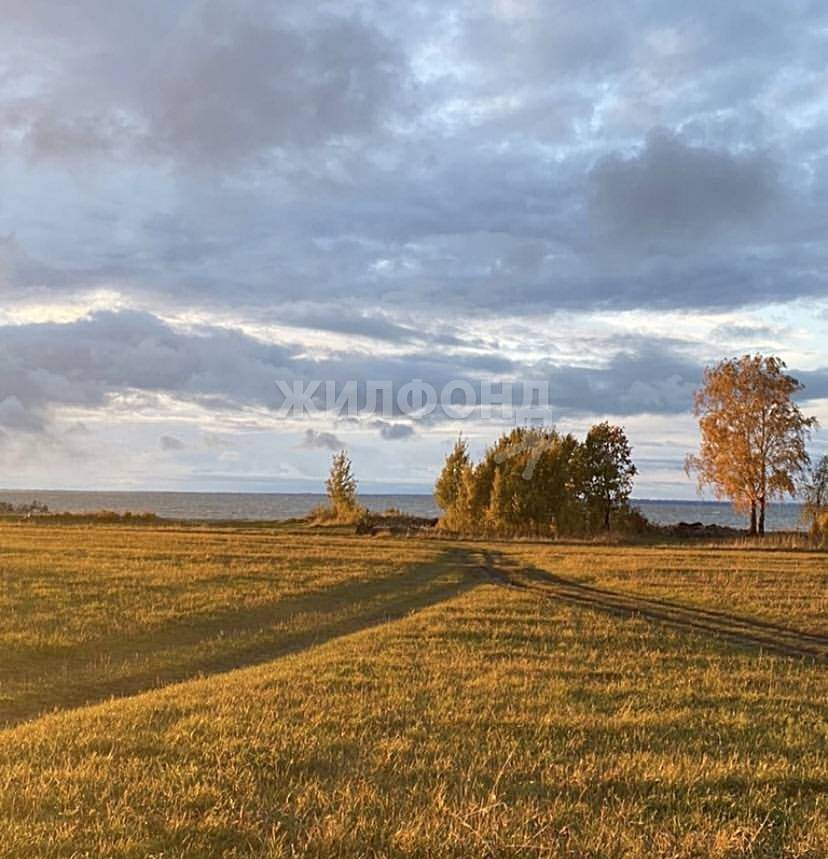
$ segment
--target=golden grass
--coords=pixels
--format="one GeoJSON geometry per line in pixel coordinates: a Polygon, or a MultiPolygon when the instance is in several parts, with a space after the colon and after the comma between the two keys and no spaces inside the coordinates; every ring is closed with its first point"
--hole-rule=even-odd
{"type": "Polygon", "coordinates": [[[672,600],[687,605],[716,609],[782,624],[802,631],[828,635],[828,554],[824,551],[787,551],[778,549],[714,547],[688,545],[644,546],[558,545],[550,544],[521,545],[504,543],[496,546],[510,561],[602,588],[649,597],[672,600]]]}
{"type": "MultiPolygon", "coordinates": [[[[20,578],[13,593],[4,587],[3,619],[17,612],[16,636],[38,640],[38,626],[61,635],[47,606],[77,603],[95,623],[118,606],[123,619],[104,621],[104,638],[82,622],[68,623],[63,653],[116,645],[122,632],[198,629],[231,598],[272,607],[299,599],[316,606],[315,621],[288,609],[272,627],[256,665],[30,721],[0,732],[0,857],[531,856],[609,859],[776,857],[823,859],[828,853],[828,671],[807,661],[770,657],[639,619],[625,620],[488,583],[477,568],[479,547],[311,534],[51,529],[36,535],[2,533],[4,584],[20,578]],[[381,625],[362,588],[377,582],[390,621],[381,625]],[[306,649],[278,650],[280,635],[306,649]],[[315,623],[335,632],[313,638],[315,623]]],[[[743,590],[755,585],[757,568],[772,582],[770,603],[783,605],[785,585],[799,590],[797,563],[789,554],[770,552],[745,561],[743,590]]],[[[635,560],[636,549],[615,547],[596,567],[639,575],[645,590],[654,587],[656,554],[635,560]]],[[[578,555],[580,548],[497,545],[491,552],[530,552],[533,565],[552,550],[578,555]]],[[[661,559],[668,578],[686,575],[681,548],[661,559]]],[[[572,576],[586,575],[587,559],[570,558],[572,576]]],[[[690,548],[689,572],[707,556],[690,548]]],[[[236,633],[229,623],[224,645],[232,648],[236,633]]],[[[755,599],[742,592],[745,612],[755,599]]]]}
{"type": "Polygon", "coordinates": [[[98,701],[114,695],[130,694],[177,680],[263,661],[443,599],[463,586],[462,564],[439,563],[447,548],[411,541],[400,551],[355,538],[228,529],[197,529],[0,525],[0,724],[18,721],[49,710],[98,701]]]}

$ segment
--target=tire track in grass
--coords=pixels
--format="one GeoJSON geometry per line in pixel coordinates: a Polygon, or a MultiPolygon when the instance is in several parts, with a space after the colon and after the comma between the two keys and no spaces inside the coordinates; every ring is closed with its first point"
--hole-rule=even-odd
{"type": "Polygon", "coordinates": [[[536,593],[541,596],[624,618],[639,617],[680,629],[702,633],[745,646],[759,649],[790,657],[808,659],[821,664],[828,664],[828,637],[800,631],[757,619],[604,589],[581,583],[529,566],[515,566],[498,553],[484,551],[482,569],[486,578],[502,586],[514,587],[536,593]]]}

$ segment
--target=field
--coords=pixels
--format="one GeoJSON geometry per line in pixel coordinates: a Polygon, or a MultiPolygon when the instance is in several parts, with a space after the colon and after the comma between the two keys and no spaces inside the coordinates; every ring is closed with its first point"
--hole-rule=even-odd
{"type": "Polygon", "coordinates": [[[0,539],[0,857],[338,856],[807,857],[828,857],[828,666],[828,553],[669,546],[657,547],[455,542],[365,537],[297,528],[247,529],[2,524],[0,539]]]}

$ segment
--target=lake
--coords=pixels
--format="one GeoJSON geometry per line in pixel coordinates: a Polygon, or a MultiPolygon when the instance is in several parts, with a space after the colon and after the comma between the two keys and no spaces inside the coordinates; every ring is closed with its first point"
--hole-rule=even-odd
{"type": "MultiPolygon", "coordinates": [[[[207,520],[255,520],[284,519],[304,516],[314,507],[325,501],[324,496],[312,493],[227,493],[173,492],[21,491],[0,491],[0,501],[21,504],[37,500],[48,505],[52,512],[90,512],[104,510],[119,512],[150,512],[165,518],[207,520]]],[[[746,517],[735,514],[729,504],[718,502],[638,499],[633,502],[649,520],[659,524],[673,524],[680,521],[740,527],[746,527],[746,517]]],[[[428,517],[437,516],[439,512],[431,494],[362,494],[359,500],[370,509],[380,512],[393,507],[410,514],[428,517]]],[[[768,530],[795,530],[800,528],[800,504],[770,504],[767,524],[768,530]]]]}

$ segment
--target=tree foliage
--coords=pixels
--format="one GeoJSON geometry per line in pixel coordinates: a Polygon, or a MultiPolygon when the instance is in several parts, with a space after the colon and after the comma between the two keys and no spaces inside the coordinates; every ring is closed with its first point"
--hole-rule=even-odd
{"type": "Polygon", "coordinates": [[[808,476],[805,487],[805,503],[818,509],[820,509],[828,507],[828,455],[824,455],[810,470],[808,476]]]}
{"type": "Polygon", "coordinates": [[[823,529],[824,525],[828,523],[828,455],[824,455],[810,470],[803,484],[804,515],[814,534],[823,529]]]}
{"type": "Polygon", "coordinates": [[[610,530],[612,511],[626,507],[637,471],[632,461],[630,444],[622,428],[603,422],[591,428],[577,453],[577,477],[584,502],[595,526],[597,520],[604,529],[610,530]]]}
{"type": "Polygon", "coordinates": [[[701,432],[701,445],[698,455],[687,457],[687,471],[696,473],[700,487],[711,486],[717,498],[728,498],[738,511],[750,513],[750,533],[764,534],[766,505],[772,498],[795,494],[797,479],[809,462],[806,447],[807,437],[816,420],[802,414],[792,397],[804,387],[785,371],[786,365],[780,358],[757,355],[725,360],[705,371],[703,385],[695,395],[694,406],[701,432]]]}
{"type": "Polygon", "coordinates": [[[442,470],[435,484],[434,491],[434,496],[437,503],[442,509],[447,510],[456,506],[463,490],[464,473],[471,465],[467,443],[460,437],[446,459],[442,470]]]}
{"type": "Polygon", "coordinates": [[[357,481],[353,475],[351,461],[346,452],[343,450],[333,455],[329,476],[326,482],[326,489],[332,510],[335,516],[343,518],[353,515],[359,511],[359,507],[357,499],[357,481]]]}
{"type": "Polygon", "coordinates": [[[449,454],[435,487],[435,498],[443,511],[441,526],[447,530],[472,533],[484,532],[510,535],[584,532],[593,529],[595,491],[602,486],[600,510],[602,523],[607,520],[606,498],[612,510],[626,508],[634,470],[629,458],[630,449],[622,429],[603,424],[601,429],[593,428],[587,455],[580,454],[583,447],[572,434],[563,435],[553,428],[518,427],[503,435],[485,451],[480,463],[472,463],[465,442],[459,441],[449,454]]]}

